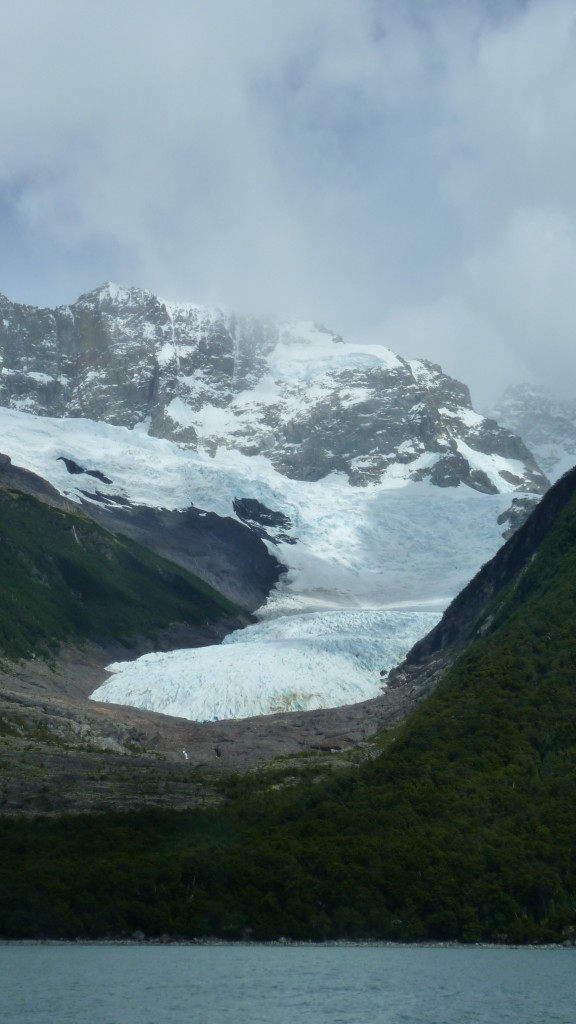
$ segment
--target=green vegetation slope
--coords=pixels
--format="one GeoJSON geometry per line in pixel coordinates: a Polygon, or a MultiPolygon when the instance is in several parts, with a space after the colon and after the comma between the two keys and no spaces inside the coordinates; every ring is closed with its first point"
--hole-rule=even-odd
{"type": "Polygon", "coordinates": [[[447,672],[436,690],[395,733],[380,737],[380,746],[366,751],[349,772],[322,779],[316,766],[262,772],[222,782],[223,804],[203,811],[136,813],[0,823],[0,933],[7,937],[128,935],[243,938],[447,940],[529,942],[576,941],[576,477],[575,471],[561,481],[497,558],[510,560],[522,548],[516,571],[503,575],[490,604],[482,610],[473,640],[447,672]]]}
{"type": "Polygon", "coordinates": [[[195,626],[237,614],[238,610],[233,604],[197,578],[127,539],[114,536],[81,514],[76,515],[50,506],[23,492],[0,487],[0,653],[12,659],[54,652],[63,641],[91,640],[99,642],[116,641],[128,643],[136,637],[152,636],[160,629],[174,622],[195,626]]]}

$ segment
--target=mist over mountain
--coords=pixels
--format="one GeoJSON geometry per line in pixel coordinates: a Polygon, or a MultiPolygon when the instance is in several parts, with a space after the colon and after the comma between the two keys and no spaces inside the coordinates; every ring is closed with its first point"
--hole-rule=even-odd
{"type": "Polygon", "coordinates": [[[5,0],[2,19],[0,135],[0,607],[0,938],[9,940],[360,941],[576,945],[576,409],[573,392],[576,373],[576,12],[574,0],[393,0],[193,3],[124,5],[5,0]],[[93,284],[110,278],[144,287],[93,284]]]}
{"type": "Polygon", "coordinates": [[[168,303],[143,290],[106,284],[69,305],[48,311],[0,300],[0,412],[4,449],[16,465],[28,467],[104,524],[152,547],[266,619],[300,613],[294,621],[251,628],[232,638],[234,645],[210,648],[201,655],[183,651],[110,666],[115,677],[97,689],[96,698],[199,720],[240,718],[260,714],[342,706],[380,693],[380,667],[391,668],[430,627],[445,604],[496,549],[503,532],[517,527],[548,482],[520,437],[473,411],[468,388],[431,362],[401,359],[383,345],[354,344],[314,322],[239,316],[221,309],[168,303]],[[265,541],[278,574],[258,555],[247,572],[245,535],[265,541]]]}
{"type": "Polygon", "coordinates": [[[151,434],[213,454],[222,447],[265,457],[277,471],[297,480],[318,480],[332,473],[344,473],[353,485],[427,479],[443,488],[460,484],[491,493],[507,490],[542,492],[548,483],[521,439],[473,411],[468,388],[427,361],[401,359],[383,345],[354,345],[314,322],[238,317],[221,309],[166,303],[144,290],[107,285],[81,297],[76,303],[53,310],[37,309],[0,299],[0,404],[39,415],[86,417],[132,428],[137,425],[151,434]]]}
{"type": "Polygon", "coordinates": [[[556,480],[576,463],[576,403],[558,399],[543,386],[521,383],[509,387],[494,407],[491,414],[505,427],[521,436],[537,459],[538,463],[551,480],[556,480]]]}

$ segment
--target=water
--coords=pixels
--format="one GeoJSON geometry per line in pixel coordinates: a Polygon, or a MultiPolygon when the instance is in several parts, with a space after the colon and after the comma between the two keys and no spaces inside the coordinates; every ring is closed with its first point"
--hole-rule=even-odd
{"type": "Polygon", "coordinates": [[[575,950],[387,947],[339,947],[79,946],[0,946],[0,1019],[3,1024],[198,1024],[393,1024],[575,1024],[575,950]]]}

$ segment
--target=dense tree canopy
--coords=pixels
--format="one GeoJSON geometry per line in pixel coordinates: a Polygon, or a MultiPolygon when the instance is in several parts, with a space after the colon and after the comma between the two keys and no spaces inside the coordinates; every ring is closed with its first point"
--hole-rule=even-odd
{"type": "Polygon", "coordinates": [[[497,597],[487,617],[490,625],[449,670],[432,696],[402,725],[330,778],[319,772],[317,762],[225,778],[221,783],[222,803],[205,810],[181,812],[152,811],[33,820],[4,820],[1,824],[0,933],[6,937],[151,936],[318,940],[341,938],[534,942],[576,940],[576,499],[573,495],[550,525],[528,565],[497,597]]]}

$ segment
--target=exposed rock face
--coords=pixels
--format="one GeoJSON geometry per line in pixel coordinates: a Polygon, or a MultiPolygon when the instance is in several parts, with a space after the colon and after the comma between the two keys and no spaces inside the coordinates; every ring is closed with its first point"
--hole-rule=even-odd
{"type": "Polygon", "coordinates": [[[86,512],[108,529],[125,535],[195,574],[244,608],[253,611],[263,604],[272,588],[285,571],[284,567],[267,549],[262,539],[267,533],[257,531],[230,517],[224,517],[192,507],[177,511],[153,508],[125,503],[125,505],[88,502],[83,506],[86,512]]]}
{"type": "Polygon", "coordinates": [[[536,497],[530,495],[526,495],[513,499],[510,507],[498,517],[497,521],[501,525],[505,525],[505,529],[503,532],[504,539],[508,539],[525,523],[536,506],[538,501],[536,497]]]}
{"type": "Polygon", "coordinates": [[[508,388],[494,409],[494,416],[511,431],[520,434],[536,457],[539,464],[551,480],[555,480],[576,464],[576,404],[558,401],[542,387],[529,384],[520,384],[508,388]]]}
{"type": "MultiPolygon", "coordinates": [[[[270,535],[262,529],[259,535],[250,522],[242,523],[231,517],[224,517],[192,507],[177,511],[138,505],[120,497],[101,494],[99,501],[90,500],[81,502],[84,513],[111,531],[127,536],[198,576],[243,608],[252,611],[261,605],[285,569],[278,559],[269,552],[261,537],[270,535]]],[[[47,504],[71,512],[78,512],[78,505],[64,497],[47,482],[35,474],[12,464],[8,456],[0,453],[0,485],[30,494],[47,504]]],[[[68,471],[74,475],[85,474],[109,482],[98,470],[87,470],[68,459],[62,459],[67,465],[68,471]]]]}
{"type": "Polygon", "coordinates": [[[383,347],[347,344],[337,335],[311,322],[277,322],[191,305],[172,305],[143,290],[107,285],[81,297],[74,305],[49,310],[17,305],[0,296],[0,404],[42,415],[84,417],[130,427],[142,422],[151,434],[212,452],[222,446],[268,457],[277,470],[296,479],[317,480],[333,472],[345,473],[352,484],[365,485],[385,479],[429,479],[442,488],[465,484],[480,491],[544,491],[548,483],[521,439],[472,410],[468,389],[427,361],[406,361],[383,347]]]}

